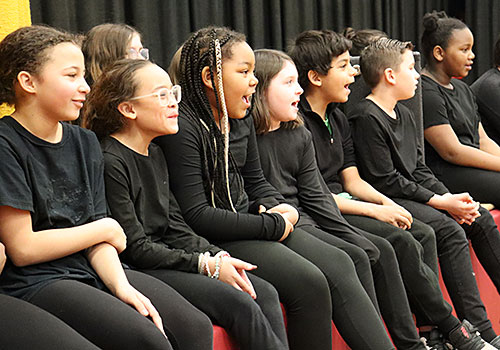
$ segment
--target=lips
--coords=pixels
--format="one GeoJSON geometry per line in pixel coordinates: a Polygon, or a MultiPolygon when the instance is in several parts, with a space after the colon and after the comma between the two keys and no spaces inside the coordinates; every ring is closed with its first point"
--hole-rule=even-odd
{"type": "Polygon", "coordinates": [[[82,108],[85,101],[86,100],[72,100],[75,105],[77,105],[77,107],[82,108]]]}

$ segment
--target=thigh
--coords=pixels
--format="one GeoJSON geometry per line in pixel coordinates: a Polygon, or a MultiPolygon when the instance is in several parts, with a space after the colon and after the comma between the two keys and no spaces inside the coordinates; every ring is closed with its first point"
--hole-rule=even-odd
{"type": "Polygon", "coordinates": [[[130,283],[138,290],[149,298],[162,317],[165,331],[174,347],[182,349],[202,349],[211,347],[213,342],[213,326],[208,316],[194,306],[179,293],[175,289],[158,279],[141,272],[132,270],[125,270],[130,283]]]}
{"type": "Polygon", "coordinates": [[[38,349],[42,350],[63,349],[80,349],[97,350],[97,347],[62,321],[51,314],[25,301],[4,295],[0,295],[0,322],[1,326],[0,339],[0,348],[5,349],[38,349]]]}
{"type": "MultiPolygon", "coordinates": [[[[255,304],[249,294],[241,291],[227,284],[215,279],[209,278],[204,275],[172,270],[159,269],[157,270],[144,270],[143,272],[155,277],[166,283],[176,290],[192,304],[211,318],[219,325],[224,325],[224,319],[228,309],[237,312],[239,308],[247,303],[255,304]]],[[[275,301],[278,303],[277,296],[275,301]]]]}
{"type": "Polygon", "coordinates": [[[438,251],[441,250],[442,244],[448,240],[452,240],[463,245],[464,244],[468,244],[465,233],[461,226],[452,218],[444,212],[436,209],[426,204],[404,199],[395,199],[396,202],[406,208],[414,217],[432,227],[435,233],[437,243],[438,251]]]}
{"type": "Polygon", "coordinates": [[[496,206],[500,206],[500,192],[495,189],[500,188],[500,172],[468,167],[459,166],[451,164],[446,164],[443,169],[442,173],[439,177],[445,184],[449,188],[452,193],[457,193],[466,192],[470,193],[475,200],[485,203],[492,203],[496,206]]]}
{"type": "Polygon", "coordinates": [[[108,293],[74,280],[59,280],[46,286],[31,298],[30,302],[51,313],[62,320],[99,347],[104,348],[137,349],[141,348],[160,349],[172,349],[169,343],[151,320],[143,316],[133,308],[108,293]]]}

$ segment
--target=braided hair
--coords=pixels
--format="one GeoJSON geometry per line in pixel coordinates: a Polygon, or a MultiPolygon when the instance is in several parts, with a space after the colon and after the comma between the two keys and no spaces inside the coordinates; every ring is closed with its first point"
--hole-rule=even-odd
{"type": "Polygon", "coordinates": [[[223,27],[214,27],[210,26],[199,30],[191,35],[183,45],[180,61],[178,76],[183,93],[183,98],[179,106],[180,114],[193,123],[198,129],[202,142],[201,159],[205,193],[212,206],[235,211],[235,206],[244,199],[244,188],[238,168],[229,150],[229,135],[228,118],[223,91],[222,70],[222,60],[231,58],[233,45],[246,40],[244,35],[223,27]],[[210,77],[214,91],[220,129],[216,123],[202,79],[202,70],[209,66],[210,77]],[[232,199],[229,182],[229,172],[236,174],[234,185],[237,192],[237,197],[232,199]],[[217,85],[214,77],[217,76],[217,85]]]}

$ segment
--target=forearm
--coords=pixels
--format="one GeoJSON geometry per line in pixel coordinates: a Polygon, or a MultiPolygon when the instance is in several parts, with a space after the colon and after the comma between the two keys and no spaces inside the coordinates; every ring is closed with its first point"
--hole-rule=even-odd
{"type": "Polygon", "coordinates": [[[375,204],[359,201],[354,200],[346,198],[333,194],[332,195],[342,214],[357,215],[373,217],[373,207],[375,204]]]}
{"type": "Polygon", "coordinates": [[[9,223],[2,234],[2,238],[6,244],[7,250],[14,264],[18,266],[25,266],[50,261],[64,257],[85,249],[94,245],[111,239],[112,233],[111,225],[103,219],[86,224],[69,228],[52,229],[33,232],[31,226],[31,221],[19,216],[9,223]],[[15,228],[19,234],[13,236],[7,237],[6,233],[10,232],[15,228]]]}
{"type": "Polygon", "coordinates": [[[500,158],[500,148],[497,143],[488,137],[486,138],[481,138],[480,143],[480,150],[481,150],[487,153],[500,158]]]}
{"type": "Polygon", "coordinates": [[[444,153],[440,154],[445,160],[451,163],[463,166],[474,167],[489,170],[496,171],[500,171],[500,157],[493,154],[488,153],[484,150],[464,145],[460,145],[457,149],[453,151],[448,153],[444,153]]]}
{"type": "Polygon", "coordinates": [[[91,265],[108,289],[114,294],[116,294],[117,289],[121,286],[128,284],[128,281],[118,256],[116,249],[111,245],[107,243],[100,243],[87,249],[87,257],[91,265]]]}
{"type": "Polygon", "coordinates": [[[379,204],[383,204],[391,200],[385,196],[374,188],[368,183],[361,179],[354,183],[344,184],[344,187],[347,192],[353,196],[358,198],[363,201],[371,203],[379,204]]]}

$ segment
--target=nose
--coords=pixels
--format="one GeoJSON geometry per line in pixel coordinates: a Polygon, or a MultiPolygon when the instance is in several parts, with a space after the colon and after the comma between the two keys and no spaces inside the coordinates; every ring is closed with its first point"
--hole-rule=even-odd
{"type": "Polygon", "coordinates": [[[472,61],[475,57],[475,55],[473,51],[471,49],[469,57],[472,61]]]}
{"type": "Polygon", "coordinates": [[[301,84],[297,83],[297,88],[296,93],[297,95],[301,95],[304,91],[300,85],[301,84]]]}
{"type": "Polygon", "coordinates": [[[82,84],[80,86],[79,90],[84,93],[86,94],[90,92],[90,87],[84,78],[82,78],[82,84]]]}
{"type": "Polygon", "coordinates": [[[360,66],[356,64],[357,65],[351,65],[349,62],[349,65],[351,69],[350,75],[352,76],[356,76],[360,74],[360,66]]]}
{"type": "Polygon", "coordinates": [[[255,86],[257,85],[259,81],[257,77],[256,77],[254,73],[253,72],[250,80],[250,86],[255,86]]]}

